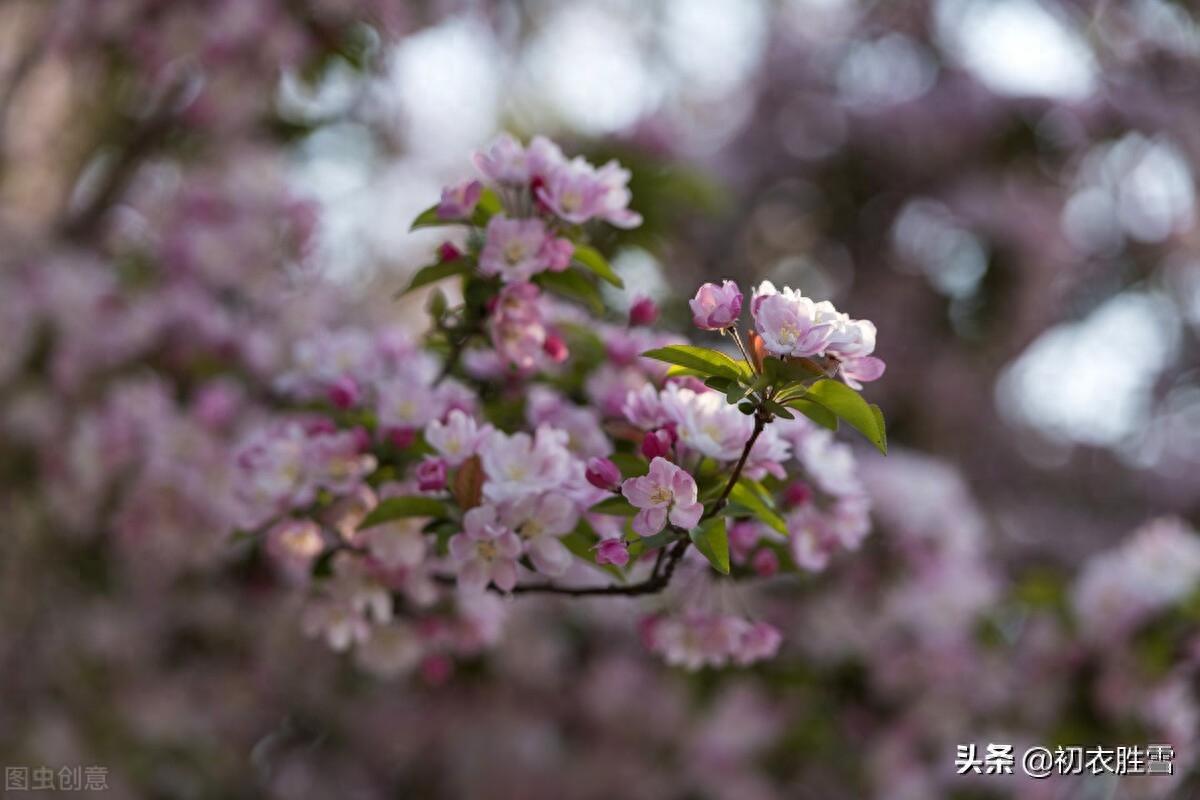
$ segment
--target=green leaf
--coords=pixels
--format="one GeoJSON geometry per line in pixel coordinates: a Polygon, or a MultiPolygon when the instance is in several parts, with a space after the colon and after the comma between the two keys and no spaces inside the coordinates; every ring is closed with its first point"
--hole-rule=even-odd
{"type": "Polygon", "coordinates": [[[729,574],[730,567],[726,521],[723,517],[717,517],[705,521],[698,527],[689,532],[689,536],[692,541],[713,567],[722,574],[729,574]]]}
{"type": "Polygon", "coordinates": [[[839,381],[827,379],[818,381],[811,386],[804,398],[822,406],[835,414],[860,432],[886,455],[886,434],[882,424],[882,415],[872,408],[859,393],[839,381]]]}
{"type": "Polygon", "coordinates": [[[411,496],[413,497],[396,497],[383,500],[363,521],[359,526],[359,530],[368,528],[397,519],[415,517],[446,517],[447,511],[442,502],[432,498],[411,496]]]}
{"type": "Polygon", "coordinates": [[[594,313],[601,314],[604,310],[604,304],[595,285],[582,273],[572,268],[561,272],[543,272],[535,276],[533,281],[544,289],[588,305],[594,313]]]}
{"type": "Polygon", "coordinates": [[[638,477],[646,475],[649,469],[649,465],[647,460],[641,456],[630,453],[613,453],[609,457],[619,469],[624,478],[638,477]]]}
{"type": "Polygon", "coordinates": [[[572,258],[581,266],[617,288],[624,288],[624,282],[614,271],[603,255],[593,248],[586,245],[576,245],[572,258]]]}
{"type": "Polygon", "coordinates": [[[726,393],[732,385],[736,385],[737,382],[725,377],[714,376],[708,378],[703,381],[705,385],[714,390],[722,393],[726,393]]]}
{"type": "Polygon", "coordinates": [[[826,408],[804,398],[796,398],[786,403],[787,406],[799,411],[813,421],[822,426],[834,431],[838,429],[838,417],[826,408]]]}
{"type": "Polygon", "coordinates": [[[882,450],[886,456],[887,438],[885,422],[881,409],[876,404],[871,404],[870,407],[875,417],[878,430],[882,444],[882,450]]]}
{"type": "Polygon", "coordinates": [[[410,227],[410,231],[431,227],[436,227],[457,224],[461,224],[463,220],[449,220],[438,216],[437,209],[439,204],[435,204],[419,214],[410,227]]]}
{"type": "Polygon", "coordinates": [[[643,352],[642,356],[698,371],[707,376],[718,376],[736,380],[749,376],[749,367],[736,361],[724,353],[712,349],[687,345],[674,345],[643,352]]]}
{"type": "Polygon", "coordinates": [[[794,419],[794,415],[786,408],[773,400],[765,400],[762,407],[767,411],[775,415],[784,419],[794,419]]]}
{"type": "Polygon", "coordinates": [[[426,285],[457,275],[461,275],[471,271],[474,266],[470,258],[459,258],[428,265],[419,270],[407,287],[393,295],[393,299],[400,297],[426,285]]]}
{"type": "Polygon", "coordinates": [[[767,499],[769,495],[761,485],[751,479],[743,477],[734,486],[729,495],[730,501],[746,509],[774,530],[784,535],[788,535],[788,528],[786,522],[767,499]]]}
{"type": "Polygon", "coordinates": [[[659,548],[676,541],[679,537],[677,533],[670,528],[666,528],[655,535],[641,537],[636,540],[642,547],[643,551],[659,548]]]}
{"type": "Polygon", "coordinates": [[[601,501],[589,508],[589,512],[617,516],[632,516],[636,514],[638,509],[631,505],[624,497],[618,496],[614,496],[601,501]]]}

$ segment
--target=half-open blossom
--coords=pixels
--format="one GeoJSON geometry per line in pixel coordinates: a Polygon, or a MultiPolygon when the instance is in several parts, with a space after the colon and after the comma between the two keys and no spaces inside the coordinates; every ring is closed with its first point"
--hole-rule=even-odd
{"type": "Polygon", "coordinates": [[[516,534],[499,524],[495,507],[484,505],[472,509],[465,514],[463,521],[464,530],[451,537],[448,544],[451,555],[460,565],[459,586],[469,592],[482,592],[490,582],[505,591],[511,590],[517,581],[517,559],[521,554],[521,542],[516,534]]]}
{"type": "Polygon", "coordinates": [[[611,538],[603,540],[593,548],[596,552],[595,560],[597,564],[602,565],[611,564],[622,567],[626,565],[630,558],[626,544],[620,538],[611,538]]]}
{"type": "Polygon", "coordinates": [[[835,330],[837,321],[822,314],[814,301],[788,288],[778,293],[769,282],[765,282],[752,301],[751,308],[756,330],[761,337],[766,350],[775,355],[801,357],[813,356],[823,352],[835,330]]]}
{"type": "Polygon", "coordinates": [[[611,491],[618,488],[621,480],[621,474],[615,463],[608,458],[594,457],[587,460],[585,476],[589,483],[597,488],[611,491]]]}
{"type": "Polygon", "coordinates": [[[643,536],[650,536],[662,530],[668,520],[674,525],[685,530],[690,530],[698,524],[703,512],[703,505],[697,501],[697,486],[692,476],[680,467],[660,457],[656,457],[651,461],[649,473],[645,476],[627,479],[622,485],[622,494],[636,507],[641,509],[634,517],[632,523],[634,531],[643,536]]]}
{"type": "Polygon", "coordinates": [[[743,300],[743,295],[735,282],[726,280],[719,286],[713,283],[704,283],[689,304],[693,314],[693,319],[697,327],[706,330],[722,330],[730,327],[736,322],[740,314],[743,300]]]}
{"type": "Polygon", "coordinates": [[[434,458],[422,461],[417,467],[415,472],[418,483],[418,488],[422,491],[438,491],[446,487],[447,464],[444,460],[434,458]]]}
{"type": "Polygon", "coordinates": [[[482,184],[475,180],[467,180],[444,188],[441,196],[441,200],[436,210],[437,216],[443,219],[460,219],[470,217],[474,210],[481,196],[482,184]]]}

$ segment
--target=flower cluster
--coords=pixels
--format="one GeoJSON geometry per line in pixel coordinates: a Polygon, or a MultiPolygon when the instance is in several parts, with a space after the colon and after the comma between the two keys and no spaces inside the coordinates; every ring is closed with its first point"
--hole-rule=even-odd
{"type": "MultiPolygon", "coordinates": [[[[423,345],[397,329],[331,328],[300,340],[274,386],[297,410],[248,433],[236,457],[243,525],[263,532],[266,553],[286,580],[310,593],[304,628],[380,670],[403,671],[494,642],[509,608],[494,604],[497,594],[638,595],[668,591],[677,572],[693,587],[713,583],[714,570],[743,579],[782,572],[781,554],[801,570],[820,569],[836,547],[854,549],[866,532],[868,504],[854,475],[854,457],[815,424],[794,416],[788,405],[827,424],[843,414],[882,447],[880,419],[857,394],[831,396],[827,372],[797,372],[776,353],[759,349],[741,362],[648,329],[658,310],[642,299],[621,323],[598,320],[581,310],[602,308],[596,280],[622,284],[602,254],[588,245],[588,225],[634,226],[641,220],[629,207],[628,173],[613,162],[597,169],[539,136],[526,147],[504,135],[474,159],[489,184],[472,180],[450,185],[414,227],[467,226],[465,247],[445,240],[435,262],[416,274],[408,291],[456,277],[463,302],[454,307],[436,287],[431,293],[432,330],[423,345]]],[[[659,615],[643,629],[648,648],[682,667],[745,665],[774,655],[781,641],[776,627],[709,610],[671,594],[679,613],[659,615]]],[[[741,296],[735,284],[703,289],[692,305],[703,327],[737,333],[741,296]]],[[[852,329],[863,338],[855,352],[866,354],[874,344],[874,327],[842,317],[822,328],[828,357],[852,354],[852,329]]]]}

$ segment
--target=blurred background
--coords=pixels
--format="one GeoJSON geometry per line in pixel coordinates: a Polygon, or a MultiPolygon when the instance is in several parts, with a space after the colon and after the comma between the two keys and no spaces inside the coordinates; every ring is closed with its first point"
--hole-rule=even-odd
{"type": "Polygon", "coordinates": [[[111,797],[447,797],[846,798],[1200,796],[1190,772],[1198,727],[1194,600],[1109,639],[1093,634],[1193,553],[1159,549],[1088,595],[1081,575],[1139,528],[1191,540],[1200,521],[1200,241],[1195,194],[1200,151],[1200,24],[1190,3],[1161,0],[583,0],[489,3],[292,0],[8,0],[0,5],[0,468],[0,761],[7,766],[105,765],[111,797]],[[229,489],[228,450],[242,424],[268,413],[255,390],[307,331],[339,323],[424,325],[420,305],[387,301],[442,240],[407,228],[445,185],[469,174],[468,156],[499,131],[548,135],[597,162],[613,156],[633,170],[633,206],[647,223],[602,243],[630,290],[660,301],[665,329],[688,331],[686,299],[703,280],[785,283],[876,323],[887,374],[863,392],[886,411],[893,456],[860,455],[878,518],[869,546],[797,589],[769,590],[770,609],[788,639],[778,661],[753,670],[687,675],[647,659],[616,611],[546,601],[517,618],[500,649],[467,665],[425,664],[414,676],[381,680],[302,636],[294,598],[254,571],[224,537],[231,522],[212,498],[229,489]],[[1026,746],[1174,743],[1177,776],[1037,781],[954,775],[955,744],[995,740],[1026,746]]]}

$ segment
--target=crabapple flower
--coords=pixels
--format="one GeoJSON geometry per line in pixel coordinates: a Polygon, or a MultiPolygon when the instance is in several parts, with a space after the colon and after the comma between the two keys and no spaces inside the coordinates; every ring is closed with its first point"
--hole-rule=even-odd
{"type": "Polygon", "coordinates": [[[480,269],[484,274],[500,276],[505,283],[518,283],[528,281],[533,275],[548,269],[553,261],[554,251],[546,249],[548,238],[545,223],[539,219],[510,219],[497,214],[489,221],[486,231],[486,242],[479,256],[480,269]]]}
{"type": "Polygon", "coordinates": [[[503,133],[494,140],[485,151],[477,152],[473,157],[474,162],[484,175],[500,183],[526,185],[532,180],[544,176],[553,169],[567,162],[559,146],[543,136],[535,136],[527,148],[523,148],[519,141],[509,134],[503,133]]]}
{"type": "Polygon", "coordinates": [[[511,590],[517,583],[517,559],[521,554],[521,541],[515,533],[498,524],[496,508],[487,504],[472,509],[465,514],[463,521],[464,531],[451,536],[448,547],[452,556],[460,565],[459,586],[467,592],[478,593],[484,591],[490,582],[505,591],[511,590]]]}
{"type": "Polygon", "coordinates": [[[704,330],[725,330],[736,322],[740,314],[743,300],[743,295],[735,282],[726,280],[719,286],[712,283],[703,284],[689,303],[696,326],[704,330]]]}
{"type": "Polygon", "coordinates": [[[593,548],[596,552],[595,558],[597,565],[606,565],[611,564],[622,567],[626,565],[630,558],[627,547],[623,540],[616,538],[611,538],[603,540],[593,548]]]}
{"type": "Polygon", "coordinates": [[[449,467],[458,467],[476,453],[479,443],[494,429],[488,424],[479,425],[473,417],[459,409],[453,409],[447,414],[445,422],[434,420],[425,428],[425,438],[427,443],[434,448],[449,467]]]}
{"type": "Polygon", "coordinates": [[[482,184],[476,180],[469,180],[445,187],[442,193],[441,200],[436,210],[437,216],[443,219],[459,219],[469,217],[473,212],[481,196],[482,184]]]}
{"type": "Polygon", "coordinates": [[[643,620],[641,627],[642,639],[647,648],[663,657],[667,664],[694,671],[704,666],[723,667],[732,661],[740,666],[748,666],[754,662],[774,657],[783,637],[776,628],[766,623],[752,623],[745,619],[730,615],[705,613],[692,611],[681,617],[656,616],[643,620]]]}
{"type": "Polygon", "coordinates": [[[751,306],[756,330],[762,338],[767,351],[775,355],[799,357],[813,356],[823,352],[835,330],[837,322],[822,311],[814,301],[788,288],[779,293],[770,282],[764,282],[755,292],[751,306]]]}
{"type": "Polygon", "coordinates": [[[543,354],[548,335],[538,303],[540,293],[536,285],[528,282],[507,286],[500,294],[490,324],[490,333],[495,350],[510,364],[521,370],[531,370],[539,356],[543,354]]]}
{"type": "Polygon", "coordinates": [[[692,476],[680,467],[660,457],[656,457],[651,461],[649,473],[645,476],[627,479],[622,485],[622,493],[630,503],[641,510],[633,518],[632,525],[635,532],[642,536],[650,536],[660,531],[669,520],[671,524],[688,531],[698,524],[703,513],[703,505],[697,501],[697,486],[692,476]]]}
{"type": "Polygon", "coordinates": [[[579,225],[594,219],[603,219],[618,227],[631,228],[641,224],[643,217],[627,208],[631,196],[627,187],[630,174],[615,162],[610,162],[598,170],[580,156],[568,162],[558,165],[549,170],[536,189],[536,197],[546,208],[565,221],[579,225]]]}
{"type": "Polygon", "coordinates": [[[871,356],[850,356],[842,361],[840,365],[840,374],[847,385],[857,390],[862,388],[863,383],[874,381],[883,375],[886,367],[885,362],[878,358],[871,356]]]}
{"type": "Polygon", "coordinates": [[[547,493],[539,496],[529,495],[502,507],[499,516],[501,522],[524,542],[525,550],[537,571],[552,578],[564,574],[570,566],[573,556],[559,538],[573,530],[578,520],[579,512],[574,502],[560,493],[547,493]]]}
{"type": "Polygon", "coordinates": [[[621,474],[616,464],[607,458],[594,457],[587,460],[585,476],[589,483],[597,488],[610,491],[615,490],[620,486],[621,474]]]}
{"type": "Polygon", "coordinates": [[[487,500],[497,503],[516,500],[525,495],[552,491],[561,492],[568,487],[583,483],[583,465],[573,458],[568,448],[569,438],[566,432],[543,425],[538,427],[533,437],[523,432],[509,436],[499,432],[493,432],[480,444],[479,453],[486,478],[482,492],[487,500]]]}

